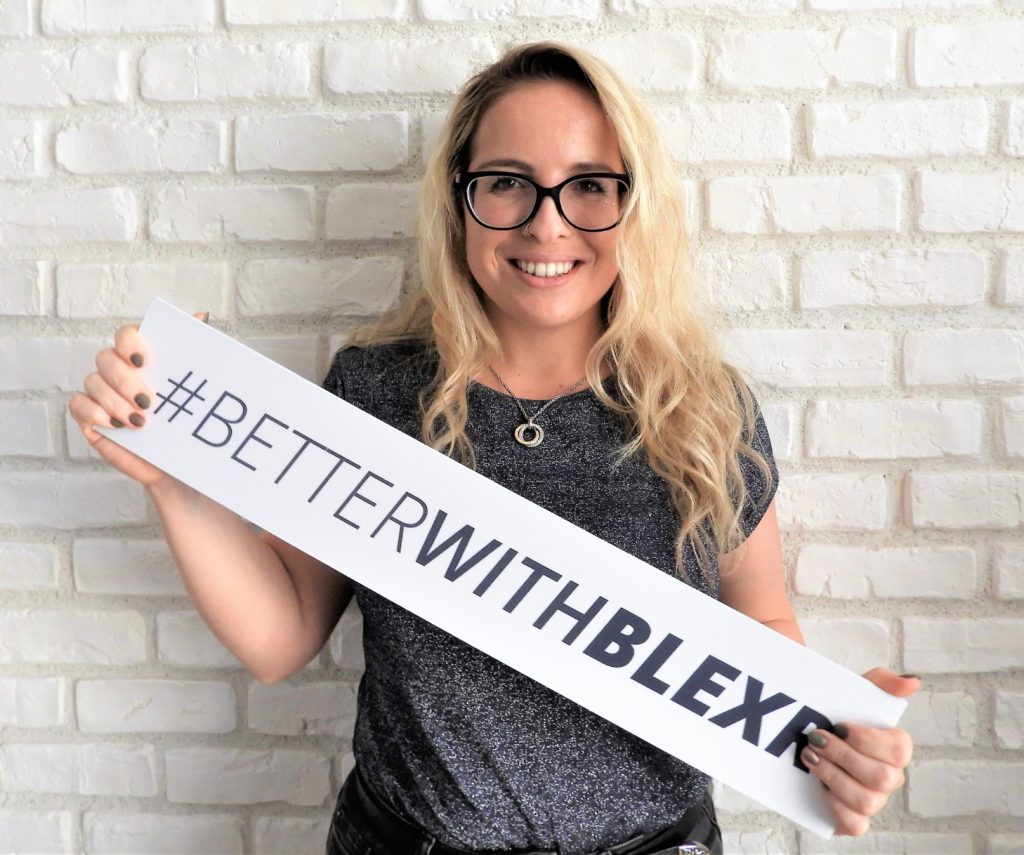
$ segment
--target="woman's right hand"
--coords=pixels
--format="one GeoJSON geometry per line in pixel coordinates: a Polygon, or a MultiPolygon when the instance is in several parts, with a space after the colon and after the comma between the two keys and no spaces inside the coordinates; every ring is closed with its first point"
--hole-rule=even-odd
{"type": "Polygon", "coordinates": [[[94,427],[99,426],[125,431],[141,429],[145,426],[149,409],[153,403],[153,392],[144,381],[139,370],[146,362],[148,350],[136,324],[121,326],[115,334],[113,347],[100,350],[95,357],[96,369],[84,379],[84,393],[74,393],[69,402],[69,411],[89,443],[104,459],[119,471],[148,488],[156,486],[171,476],[99,433],[94,427]]]}

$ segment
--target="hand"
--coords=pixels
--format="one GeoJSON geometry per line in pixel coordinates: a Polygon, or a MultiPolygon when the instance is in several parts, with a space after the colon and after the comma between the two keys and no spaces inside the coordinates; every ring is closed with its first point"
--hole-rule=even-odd
{"type": "MultiPolygon", "coordinates": [[[[124,325],[116,331],[113,348],[100,349],[95,358],[97,370],[86,377],[84,383],[85,392],[73,395],[69,402],[69,411],[90,444],[99,454],[119,471],[147,487],[155,486],[168,477],[164,472],[96,431],[95,426],[110,427],[119,430],[139,430],[146,424],[146,412],[153,403],[153,393],[144,382],[139,372],[149,353],[136,325],[124,325]]],[[[206,313],[195,315],[200,319],[205,319],[206,313]]]]}
{"type": "MultiPolygon", "coordinates": [[[[808,744],[801,753],[801,759],[808,768],[826,786],[825,799],[837,820],[836,834],[860,837],[869,829],[871,818],[885,806],[889,798],[905,781],[904,770],[911,758],[912,740],[906,732],[896,728],[880,729],[849,723],[835,725],[833,732],[818,730],[808,734],[808,744]]],[[[865,674],[865,678],[895,697],[908,697],[919,689],[922,681],[916,677],[902,677],[884,668],[875,668],[865,674]]]]}

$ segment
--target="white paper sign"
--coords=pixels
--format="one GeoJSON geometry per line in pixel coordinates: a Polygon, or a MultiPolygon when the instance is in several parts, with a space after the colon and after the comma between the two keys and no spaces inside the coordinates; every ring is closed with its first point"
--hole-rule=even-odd
{"type": "Polygon", "coordinates": [[[831,835],[834,823],[823,801],[821,784],[797,764],[797,743],[816,724],[848,720],[879,727],[894,726],[906,704],[846,670],[449,459],[165,303],[156,300],[141,327],[151,355],[142,371],[156,395],[145,430],[103,430],[108,436],[198,490],[376,592],[559,693],[821,835],[831,835]]]}

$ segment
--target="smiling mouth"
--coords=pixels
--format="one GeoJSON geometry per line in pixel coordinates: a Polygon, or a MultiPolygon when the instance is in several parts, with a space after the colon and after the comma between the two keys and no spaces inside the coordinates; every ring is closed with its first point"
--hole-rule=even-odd
{"type": "Polygon", "coordinates": [[[550,278],[564,275],[574,268],[579,262],[578,261],[564,262],[559,262],[537,263],[516,259],[512,259],[512,263],[519,269],[527,274],[541,278],[550,278]]]}

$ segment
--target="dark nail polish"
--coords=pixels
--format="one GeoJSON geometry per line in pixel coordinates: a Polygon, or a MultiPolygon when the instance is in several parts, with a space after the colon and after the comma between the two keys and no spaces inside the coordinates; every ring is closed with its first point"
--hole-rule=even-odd
{"type": "Polygon", "coordinates": [[[906,673],[908,674],[901,674],[900,677],[907,679],[916,679],[920,680],[922,679],[919,675],[906,673]]]}
{"type": "Polygon", "coordinates": [[[847,726],[841,723],[833,725],[832,731],[835,736],[843,740],[847,739],[849,732],[847,726]]]}
{"type": "Polygon", "coordinates": [[[140,368],[143,366],[144,362],[142,355],[137,353],[133,353],[130,357],[130,361],[135,367],[140,368]]]}
{"type": "Polygon", "coordinates": [[[129,417],[129,421],[136,427],[142,427],[145,423],[145,419],[140,415],[136,413],[132,413],[129,417]]]}
{"type": "Polygon", "coordinates": [[[808,734],[807,737],[808,742],[816,748],[823,749],[827,746],[827,740],[820,730],[815,730],[808,734]]]}
{"type": "Polygon", "coordinates": [[[142,409],[148,409],[151,403],[150,398],[143,393],[138,393],[134,399],[136,404],[142,409]]]}
{"type": "Polygon", "coordinates": [[[118,419],[114,418],[111,418],[110,421],[111,426],[118,429],[125,427],[125,424],[118,419]]]}
{"type": "Polygon", "coordinates": [[[210,312],[208,311],[206,312],[205,312],[202,319],[204,324],[208,324],[209,322],[210,316],[210,312]]]}

